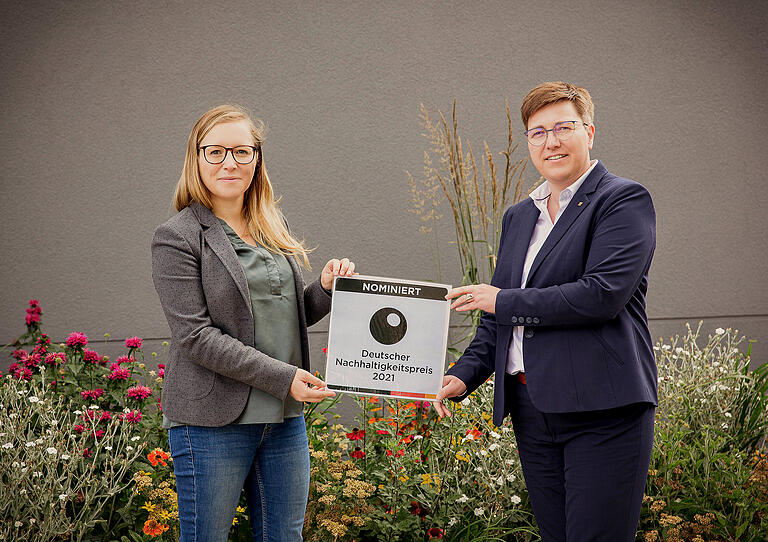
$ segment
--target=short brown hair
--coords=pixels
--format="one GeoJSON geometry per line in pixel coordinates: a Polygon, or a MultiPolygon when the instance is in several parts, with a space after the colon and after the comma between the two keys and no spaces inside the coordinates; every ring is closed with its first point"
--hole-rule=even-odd
{"type": "Polygon", "coordinates": [[[554,103],[567,100],[573,103],[577,112],[583,121],[591,125],[594,117],[594,106],[591,96],[585,88],[561,81],[542,83],[533,88],[525,97],[521,106],[521,115],[524,127],[528,129],[528,121],[532,115],[544,107],[554,103]]]}

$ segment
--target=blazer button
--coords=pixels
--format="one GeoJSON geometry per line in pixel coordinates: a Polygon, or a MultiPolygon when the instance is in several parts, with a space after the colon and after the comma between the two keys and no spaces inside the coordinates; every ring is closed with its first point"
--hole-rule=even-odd
{"type": "Polygon", "coordinates": [[[518,320],[516,316],[512,316],[510,319],[511,323],[517,323],[517,319],[518,320]]]}
{"type": "Polygon", "coordinates": [[[533,319],[533,323],[535,324],[539,324],[540,323],[540,319],[538,317],[534,317],[533,319]]]}
{"type": "Polygon", "coordinates": [[[525,323],[529,325],[533,323],[533,321],[532,317],[526,317],[525,319],[525,323]]]}
{"type": "Polygon", "coordinates": [[[526,329],[525,334],[524,332],[524,337],[529,339],[533,337],[534,335],[534,331],[531,329],[526,329]]]}

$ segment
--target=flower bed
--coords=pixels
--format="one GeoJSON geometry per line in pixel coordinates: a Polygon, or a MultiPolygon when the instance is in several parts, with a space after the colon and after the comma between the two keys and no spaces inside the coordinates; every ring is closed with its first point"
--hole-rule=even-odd
{"type": "MultiPolygon", "coordinates": [[[[57,345],[41,331],[41,304],[32,299],[26,315],[27,332],[18,339],[12,366],[0,379],[0,539],[40,541],[56,539],[117,541],[178,540],[178,524],[175,485],[159,400],[164,372],[163,355],[145,361],[140,337],[125,340],[126,355],[113,362],[95,351],[84,333],[75,332],[57,345]]],[[[512,427],[491,424],[492,382],[488,382],[462,403],[450,406],[453,416],[440,421],[426,403],[358,397],[359,413],[352,427],[340,423],[334,400],[305,407],[312,466],[309,504],[304,528],[307,541],[535,540],[539,539],[519,464],[512,427]]],[[[735,330],[719,330],[704,341],[689,327],[685,336],[656,346],[661,400],[657,415],[655,444],[638,535],[640,541],[755,541],[768,539],[768,459],[763,446],[768,420],[768,364],[749,372],[749,357],[739,350],[741,340],[735,330]]],[[[230,540],[249,540],[244,500],[234,514],[230,540]]]]}

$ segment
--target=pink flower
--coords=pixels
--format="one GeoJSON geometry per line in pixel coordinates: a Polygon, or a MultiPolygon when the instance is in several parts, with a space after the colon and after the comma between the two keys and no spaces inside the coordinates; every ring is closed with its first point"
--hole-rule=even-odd
{"type": "Polygon", "coordinates": [[[84,333],[80,332],[72,332],[66,340],[66,346],[72,348],[84,348],[88,343],[88,338],[84,333]]]}
{"type": "Polygon", "coordinates": [[[142,413],[134,409],[133,411],[126,413],[121,416],[121,420],[122,419],[132,424],[138,423],[142,418],[142,413]]]}
{"type": "Polygon", "coordinates": [[[20,350],[15,350],[11,356],[17,360],[19,360],[26,355],[28,353],[24,350],[18,349],[20,350]]]}
{"type": "Polygon", "coordinates": [[[36,310],[41,311],[40,305],[38,300],[36,299],[30,299],[28,303],[30,307],[31,308],[26,310],[28,310],[33,309],[31,310],[36,310]]]}
{"type": "Polygon", "coordinates": [[[113,364],[113,368],[111,373],[105,377],[113,381],[120,380],[127,380],[130,376],[130,372],[128,369],[122,368],[117,364],[113,364]]]}
{"type": "Polygon", "coordinates": [[[164,368],[160,368],[158,374],[158,375],[160,378],[164,378],[165,370],[164,368]]]}
{"type": "Polygon", "coordinates": [[[125,344],[126,348],[132,349],[136,349],[141,348],[142,344],[142,339],[138,337],[133,337],[126,339],[125,344]]]}
{"type": "Polygon", "coordinates": [[[92,453],[89,448],[85,448],[82,453],[83,457],[87,458],[91,458],[92,457],[92,453]]]}
{"type": "Polygon", "coordinates": [[[46,357],[44,362],[48,365],[53,365],[62,364],[66,362],[65,354],[60,352],[56,353],[49,353],[46,357]]]}
{"type": "Polygon", "coordinates": [[[100,420],[101,421],[111,421],[112,419],[112,414],[108,411],[104,411],[101,413],[100,420]]]}
{"type": "Polygon", "coordinates": [[[27,326],[31,326],[35,324],[39,324],[41,320],[40,315],[35,313],[28,313],[25,318],[25,322],[27,326]]]}
{"type": "Polygon", "coordinates": [[[90,363],[95,364],[101,361],[100,357],[97,352],[86,348],[83,352],[83,360],[90,363]]]}
{"type": "Polygon", "coordinates": [[[41,361],[41,357],[38,353],[33,355],[28,355],[21,359],[21,364],[28,368],[33,368],[37,366],[41,361]]]}
{"type": "Polygon", "coordinates": [[[85,399],[92,399],[94,400],[102,396],[103,396],[104,390],[99,388],[91,390],[84,390],[80,392],[81,396],[85,399]]]}
{"type": "Polygon", "coordinates": [[[9,373],[12,374],[20,367],[17,362],[14,362],[10,364],[8,368],[9,373]]]}
{"type": "Polygon", "coordinates": [[[127,397],[134,399],[145,399],[151,395],[152,393],[151,389],[148,387],[140,385],[137,385],[132,387],[127,390],[127,397]]]}
{"type": "Polygon", "coordinates": [[[51,345],[51,341],[47,334],[43,333],[38,339],[36,342],[37,345],[51,345]]]}
{"type": "Polygon", "coordinates": [[[126,363],[132,363],[136,360],[132,357],[126,356],[122,356],[117,358],[116,363],[119,365],[126,363]]]}
{"type": "Polygon", "coordinates": [[[73,430],[78,433],[82,433],[85,431],[85,427],[81,424],[78,424],[73,427],[73,430]]]}
{"type": "Polygon", "coordinates": [[[32,377],[32,372],[30,368],[24,367],[19,367],[13,374],[16,379],[21,380],[25,380],[29,381],[32,377]]]}
{"type": "Polygon", "coordinates": [[[99,440],[105,433],[105,431],[101,430],[97,430],[93,432],[93,437],[94,435],[95,440],[99,440]]]}

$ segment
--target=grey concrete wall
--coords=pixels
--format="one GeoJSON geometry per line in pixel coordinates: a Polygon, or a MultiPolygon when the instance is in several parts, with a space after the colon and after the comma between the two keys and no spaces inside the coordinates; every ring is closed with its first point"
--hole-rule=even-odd
{"type": "MultiPolygon", "coordinates": [[[[410,206],[405,170],[420,172],[424,145],[418,119],[419,103],[446,111],[456,97],[465,134],[478,148],[483,138],[498,150],[505,138],[504,100],[516,110],[527,89],[544,80],[564,79],[589,87],[596,103],[596,145],[593,154],[615,172],[642,182],[652,192],[658,212],[658,248],[652,270],[648,309],[654,336],[681,333],[685,321],[705,320],[707,328],[734,326],[755,340],[755,362],[768,359],[768,290],[766,286],[766,209],[764,128],[768,123],[764,90],[768,85],[768,5],[764,2],[582,2],[215,2],[2,2],[0,119],[1,255],[0,343],[21,334],[26,301],[35,296],[43,304],[45,328],[59,341],[73,330],[83,330],[95,339],[110,331],[114,341],[105,350],[117,350],[123,338],[140,334],[156,346],[169,332],[151,283],[149,243],[155,226],[170,217],[170,197],[181,168],[185,140],[193,122],[206,108],[231,100],[251,108],[271,129],[264,153],[291,227],[317,247],[310,260],[317,270],[330,256],[349,255],[364,273],[415,279],[433,279],[431,259],[410,206]]],[[[321,366],[325,321],[311,335],[317,367],[321,366]]],[[[443,254],[449,281],[459,281],[449,246],[443,254]]],[[[451,238],[451,224],[443,221],[441,238],[451,238]]]]}

